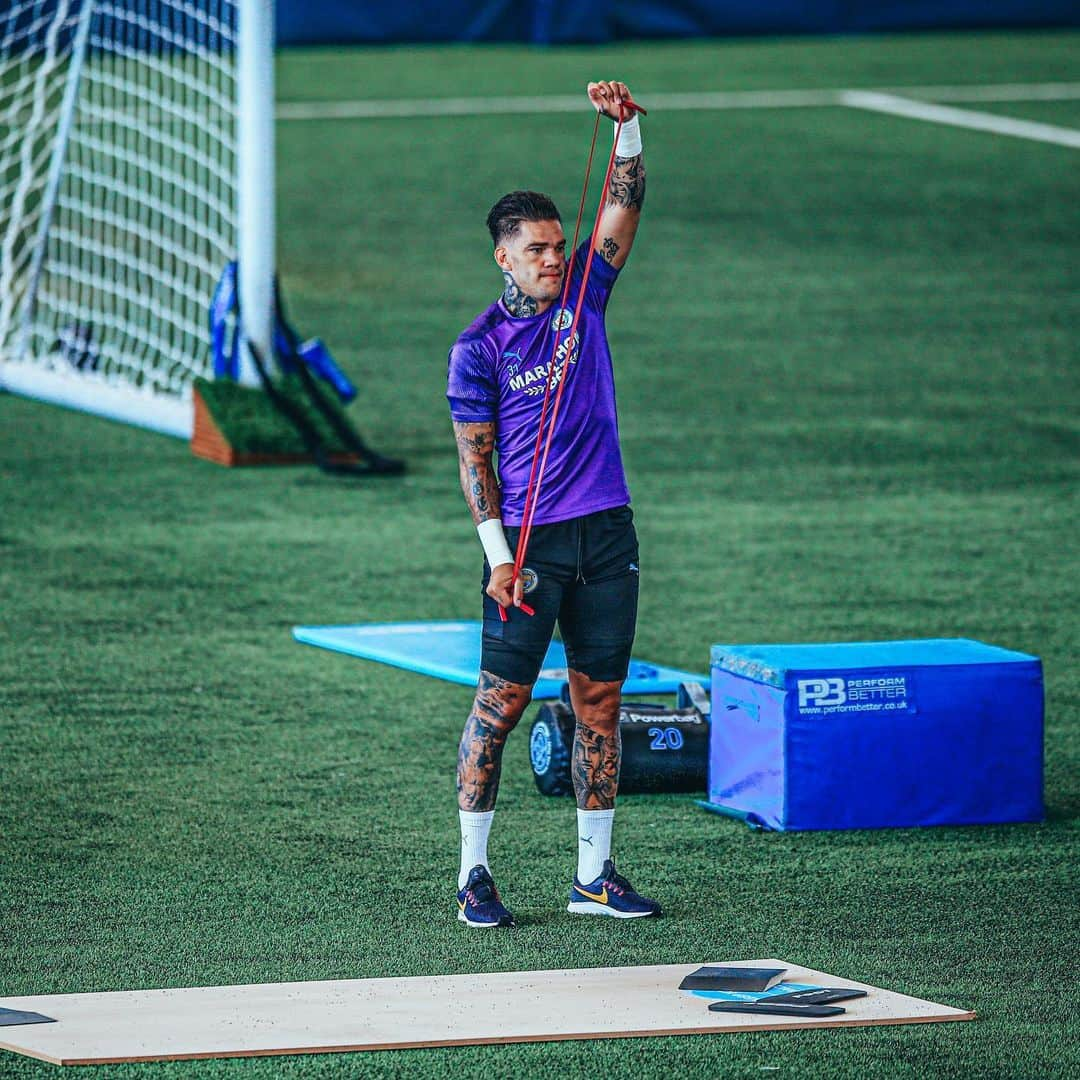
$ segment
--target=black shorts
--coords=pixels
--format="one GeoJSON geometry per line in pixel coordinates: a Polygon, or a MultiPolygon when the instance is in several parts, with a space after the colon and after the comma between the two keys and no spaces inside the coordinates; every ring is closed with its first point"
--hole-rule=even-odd
{"type": "MultiPolygon", "coordinates": [[[[627,675],[636,624],[639,578],[637,538],[629,505],[557,523],[533,526],[522,576],[526,586],[525,602],[536,611],[532,617],[515,608],[508,609],[508,622],[501,621],[498,604],[484,593],[481,669],[517,684],[532,685],[537,679],[557,621],[570,668],[595,681],[623,681],[627,675]]],[[[511,551],[516,550],[519,528],[505,529],[511,551]]],[[[483,586],[484,590],[491,572],[485,560],[483,586]]]]}

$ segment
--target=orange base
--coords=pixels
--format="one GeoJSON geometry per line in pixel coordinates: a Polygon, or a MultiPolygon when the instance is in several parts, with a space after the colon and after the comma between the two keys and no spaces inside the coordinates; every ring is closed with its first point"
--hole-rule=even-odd
{"type": "MultiPolygon", "coordinates": [[[[194,425],[190,446],[193,454],[203,459],[225,466],[285,465],[311,463],[315,459],[309,454],[283,454],[240,452],[233,448],[218,426],[197,388],[193,392],[194,404],[194,425]]],[[[357,456],[345,453],[330,454],[327,459],[334,464],[354,463],[360,461],[357,456]]]]}

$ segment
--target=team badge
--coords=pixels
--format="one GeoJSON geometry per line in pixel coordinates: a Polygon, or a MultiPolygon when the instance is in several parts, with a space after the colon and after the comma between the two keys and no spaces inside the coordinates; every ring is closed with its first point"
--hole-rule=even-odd
{"type": "Polygon", "coordinates": [[[571,309],[565,308],[560,308],[556,312],[552,319],[551,324],[552,330],[557,332],[568,328],[572,325],[573,319],[573,313],[571,309]]]}
{"type": "Polygon", "coordinates": [[[530,594],[537,588],[539,581],[539,576],[535,571],[527,567],[523,567],[520,574],[524,594],[530,594]]]}

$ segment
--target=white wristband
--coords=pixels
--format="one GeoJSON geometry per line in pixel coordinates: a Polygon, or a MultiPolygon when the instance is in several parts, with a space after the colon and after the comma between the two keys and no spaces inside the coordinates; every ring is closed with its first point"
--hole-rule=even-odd
{"type": "Polygon", "coordinates": [[[624,158],[636,157],[642,153],[642,143],[638,116],[636,112],[631,118],[623,123],[616,146],[616,156],[624,158]]]}
{"type": "Polygon", "coordinates": [[[501,519],[493,517],[478,524],[477,529],[489,566],[493,569],[500,565],[514,562],[514,558],[507,543],[501,519]]]}

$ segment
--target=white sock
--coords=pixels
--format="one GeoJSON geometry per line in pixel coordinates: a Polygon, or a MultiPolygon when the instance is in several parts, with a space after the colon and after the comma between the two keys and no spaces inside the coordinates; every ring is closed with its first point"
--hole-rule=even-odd
{"type": "Polygon", "coordinates": [[[495,810],[484,812],[470,812],[459,809],[459,816],[461,832],[461,860],[458,881],[458,889],[464,888],[471,869],[479,864],[488,868],[487,855],[487,842],[495,810]]]}
{"type": "Polygon", "coordinates": [[[600,810],[585,810],[577,809],[578,842],[578,860],[577,879],[580,884],[587,885],[600,876],[604,863],[610,856],[611,838],[614,809],[600,810]]]}

